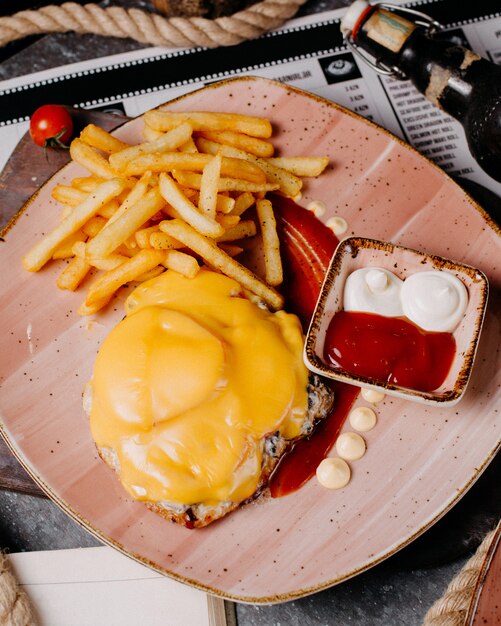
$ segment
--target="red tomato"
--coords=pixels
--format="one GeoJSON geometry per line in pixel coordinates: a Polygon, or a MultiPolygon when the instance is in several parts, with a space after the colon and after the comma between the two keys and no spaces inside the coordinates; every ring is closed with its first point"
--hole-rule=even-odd
{"type": "Polygon", "coordinates": [[[34,112],[30,119],[30,134],[34,142],[38,145],[45,148],[68,148],[68,144],[73,134],[73,122],[70,114],[64,106],[48,104],[40,107],[34,112]]]}

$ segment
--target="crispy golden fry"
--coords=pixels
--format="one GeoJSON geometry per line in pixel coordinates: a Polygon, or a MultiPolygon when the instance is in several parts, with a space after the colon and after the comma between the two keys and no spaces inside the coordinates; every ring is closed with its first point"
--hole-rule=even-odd
{"type": "Polygon", "coordinates": [[[125,185],[124,180],[115,178],[100,184],[93,193],[88,196],[80,205],[74,208],[70,215],[38,242],[35,245],[24,257],[22,261],[25,268],[29,271],[38,271],[51,257],[58,245],[74,232],[78,230],[104,206],[108,202],[122,191],[125,185]]]}
{"type": "Polygon", "coordinates": [[[80,177],[74,178],[71,182],[71,186],[82,191],[89,192],[93,191],[97,186],[99,184],[105,180],[101,179],[94,176],[87,176],[85,177],[80,177]]]}
{"type": "MultiPolygon", "coordinates": [[[[220,177],[218,183],[218,192],[232,191],[251,192],[259,192],[274,191],[279,189],[280,185],[275,183],[256,183],[245,180],[233,178],[220,177]]],[[[197,173],[189,171],[174,171],[173,175],[180,185],[194,189],[200,189],[202,176],[197,173]]]]}
{"type": "Polygon", "coordinates": [[[118,200],[114,199],[102,206],[98,212],[99,216],[100,216],[108,220],[112,218],[119,208],[119,204],[118,200]]]}
{"type": "Polygon", "coordinates": [[[279,184],[279,188],[282,193],[289,197],[294,197],[299,193],[302,187],[302,180],[293,174],[272,164],[269,160],[260,158],[233,147],[220,144],[208,140],[201,137],[196,142],[199,149],[205,153],[212,154],[220,153],[224,156],[242,159],[246,160],[260,167],[266,174],[267,179],[272,182],[279,184]]]}
{"type": "Polygon", "coordinates": [[[264,252],[265,270],[265,275],[267,283],[273,286],[277,286],[283,282],[283,273],[280,252],[280,245],[276,227],[276,223],[271,202],[266,199],[259,199],[256,204],[256,209],[261,228],[264,252]]]}
{"type": "Polygon", "coordinates": [[[159,232],[159,227],[157,223],[156,225],[150,226],[137,230],[134,235],[137,244],[139,248],[144,249],[152,247],[150,242],[150,238],[151,234],[159,232]]]}
{"type": "Polygon", "coordinates": [[[95,150],[79,139],[77,138],[70,143],[70,152],[71,158],[82,166],[95,176],[105,179],[110,179],[116,177],[116,174],[111,167],[105,158],[95,150]]]}
{"type": "Polygon", "coordinates": [[[191,127],[187,122],[177,127],[162,135],[153,141],[133,146],[129,146],[122,150],[110,155],[109,161],[111,166],[118,172],[125,170],[128,164],[135,159],[145,154],[172,152],[187,142],[191,137],[192,131],[191,127]]]}
{"type": "Polygon", "coordinates": [[[325,169],[329,162],[329,157],[278,157],[268,159],[269,163],[279,168],[286,170],[299,177],[318,177],[325,169]]]}
{"type": "Polygon", "coordinates": [[[151,182],[152,175],[151,172],[146,172],[131,189],[114,214],[110,218],[110,224],[117,220],[120,217],[132,206],[141,200],[146,193],[151,182]]]}
{"type": "Polygon", "coordinates": [[[159,131],[166,131],[184,122],[189,122],[194,131],[227,130],[244,133],[256,137],[268,139],[272,133],[271,123],[267,119],[233,113],[191,112],[173,112],[167,111],[160,107],[159,109],[146,112],[144,117],[147,125],[159,131]]]}
{"type": "Polygon", "coordinates": [[[82,131],[80,134],[80,138],[84,143],[109,155],[127,148],[129,145],[121,141],[100,127],[93,124],[88,124],[82,131]]]}
{"type": "Polygon", "coordinates": [[[205,138],[216,142],[234,147],[259,157],[272,157],[274,153],[274,147],[272,143],[245,134],[232,131],[201,131],[199,135],[205,138]]]}
{"type": "Polygon", "coordinates": [[[280,309],[283,305],[283,297],[254,274],[220,249],[214,241],[200,234],[188,224],[176,219],[163,221],[160,225],[160,229],[183,243],[187,247],[203,258],[207,264],[218,270],[237,281],[245,288],[261,298],[273,309],[280,309]]]}
{"type": "Polygon", "coordinates": [[[160,174],[160,180],[159,184],[160,192],[167,203],[174,208],[179,215],[189,224],[198,230],[202,234],[212,237],[217,237],[224,233],[224,228],[213,219],[200,213],[195,205],[184,195],[175,181],[166,173],[160,174]]]}
{"type": "Polygon", "coordinates": [[[191,255],[175,250],[167,250],[163,265],[168,269],[174,270],[188,278],[194,278],[199,271],[200,267],[196,259],[191,255]]]}
{"type": "MultiPolygon", "coordinates": [[[[211,154],[169,152],[171,153],[155,153],[143,154],[129,161],[123,172],[125,176],[138,176],[148,171],[155,172],[171,172],[175,170],[187,170],[191,172],[202,172],[204,167],[212,160],[211,154]]],[[[221,162],[221,175],[245,180],[256,183],[266,183],[266,175],[259,166],[245,159],[229,157],[224,157],[221,162]]]]}
{"type": "Polygon", "coordinates": [[[99,215],[96,215],[87,222],[82,228],[83,233],[89,237],[94,237],[100,232],[107,222],[106,218],[99,215]]]}
{"type": "Polygon", "coordinates": [[[131,258],[123,254],[113,253],[101,259],[91,259],[87,261],[85,257],[85,244],[81,242],[77,242],[73,247],[74,255],[86,261],[89,265],[98,269],[107,271],[113,269],[131,258]]]}
{"type": "Polygon", "coordinates": [[[216,202],[216,211],[222,213],[226,214],[230,213],[233,209],[235,205],[235,199],[223,194],[218,194],[216,202]]]}
{"type": "Polygon", "coordinates": [[[158,231],[151,234],[149,239],[150,243],[150,247],[160,250],[167,250],[181,248],[183,247],[183,244],[163,232],[158,231]]]}
{"type": "Polygon", "coordinates": [[[142,274],[152,269],[163,262],[165,258],[165,252],[154,250],[142,250],[133,257],[129,259],[117,267],[100,276],[89,288],[85,302],[86,306],[91,306],[101,302],[106,302],[123,285],[131,281],[135,280],[142,274]]]}
{"type": "Polygon", "coordinates": [[[211,159],[203,169],[201,183],[198,205],[199,210],[207,216],[214,219],[216,215],[218,188],[217,188],[221,170],[221,155],[216,155],[211,159]]]}
{"type": "Polygon", "coordinates": [[[145,123],[143,129],[143,136],[147,142],[150,142],[155,140],[162,136],[164,133],[160,131],[155,130],[149,126],[145,123]]]}
{"type": "Polygon", "coordinates": [[[232,215],[241,215],[249,208],[255,204],[255,198],[253,194],[247,191],[240,194],[235,200],[235,205],[231,212],[232,215]]]}
{"type": "Polygon", "coordinates": [[[60,275],[56,281],[57,286],[61,289],[64,289],[72,291],[76,290],[79,285],[87,275],[91,267],[85,260],[78,257],[75,257],[67,266],[60,275]]]}
{"type": "Polygon", "coordinates": [[[257,231],[255,223],[251,220],[245,220],[238,223],[238,224],[227,229],[225,231],[221,236],[217,238],[217,242],[223,242],[234,241],[255,236],[257,231]]]}
{"type": "Polygon", "coordinates": [[[52,190],[51,195],[53,199],[66,205],[72,207],[76,206],[85,200],[88,196],[88,192],[83,191],[67,185],[60,184],[55,186],[52,190]]]}
{"type": "Polygon", "coordinates": [[[192,137],[190,137],[190,139],[184,144],[177,149],[181,152],[190,153],[195,153],[199,152],[194,141],[192,137]]]}
{"type": "Polygon", "coordinates": [[[135,280],[138,282],[143,282],[151,279],[156,277],[165,271],[165,267],[161,265],[159,265],[138,276],[135,280]]]}
{"type": "Polygon", "coordinates": [[[216,221],[222,225],[226,229],[231,228],[237,225],[240,221],[240,216],[217,213],[216,216],[216,221]]]}
{"type": "Polygon", "coordinates": [[[114,222],[102,229],[99,234],[86,245],[86,256],[88,259],[97,258],[102,258],[114,251],[129,237],[144,224],[159,210],[164,206],[165,202],[157,188],[154,188],[147,192],[136,204],[131,207],[120,217],[114,222]]]}
{"type": "Polygon", "coordinates": [[[221,243],[218,247],[231,257],[234,257],[243,252],[243,248],[242,247],[227,243],[221,243]]]}
{"type": "Polygon", "coordinates": [[[83,228],[78,230],[73,233],[62,242],[55,250],[51,258],[55,260],[69,258],[73,256],[73,245],[78,242],[83,242],[87,239],[87,235],[85,232],[85,225],[83,228]]]}

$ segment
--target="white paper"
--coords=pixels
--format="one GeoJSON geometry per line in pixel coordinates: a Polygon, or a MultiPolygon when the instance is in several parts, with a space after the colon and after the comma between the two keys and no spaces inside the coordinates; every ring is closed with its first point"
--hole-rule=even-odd
{"type": "Polygon", "coordinates": [[[18,553],[10,554],[9,558],[18,581],[29,597],[41,626],[209,626],[208,598],[205,593],[157,573],[108,547],[96,547],[65,550],[18,553]]]}

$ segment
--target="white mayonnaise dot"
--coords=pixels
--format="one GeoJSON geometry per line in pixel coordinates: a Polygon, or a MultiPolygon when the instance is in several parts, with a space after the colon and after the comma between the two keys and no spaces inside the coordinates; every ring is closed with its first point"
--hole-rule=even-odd
{"type": "Polygon", "coordinates": [[[330,489],[339,489],[345,487],[348,483],[350,481],[351,473],[349,465],[343,459],[337,458],[325,458],[318,466],[316,472],[316,476],[319,483],[324,487],[330,489]]]}
{"type": "Polygon", "coordinates": [[[379,269],[372,269],[367,272],[365,276],[366,283],[371,291],[378,293],[383,292],[388,286],[388,278],[387,274],[383,271],[379,269]]]}
{"type": "Polygon", "coordinates": [[[349,422],[352,427],[356,430],[361,432],[365,432],[371,430],[375,426],[377,421],[377,417],[375,411],[368,407],[358,407],[349,413],[349,422]]]}
{"type": "Polygon", "coordinates": [[[373,404],[376,404],[380,402],[384,399],[385,395],[384,393],[376,390],[362,388],[361,393],[364,400],[373,404]]]}
{"type": "Polygon", "coordinates": [[[325,214],[326,210],[326,205],[321,201],[311,201],[307,206],[307,210],[313,212],[315,216],[320,218],[321,217],[325,214]]]}
{"type": "Polygon", "coordinates": [[[335,216],[328,219],[325,225],[332,230],[335,235],[341,235],[345,233],[348,229],[348,225],[347,221],[343,218],[339,216],[335,216]]]}
{"type": "Polygon", "coordinates": [[[336,451],[342,459],[349,460],[358,460],[365,454],[366,446],[364,439],[359,434],[352,432],[345,432],[339,436],[336,442],[336,451]]]}

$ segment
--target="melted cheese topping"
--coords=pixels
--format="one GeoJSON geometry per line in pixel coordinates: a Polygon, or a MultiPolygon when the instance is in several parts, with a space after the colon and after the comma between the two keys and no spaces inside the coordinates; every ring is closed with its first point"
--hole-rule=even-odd
{"type": "Polygon", "coordinates": [[[92,397],[91,428],[97,447],[115,450],[118,459],[120,480],[134,498],[147,501],[214,505],[222,501],[242,502],[256,491],[260,479],[264,439],[268,434],[278,431],[287,439],[298,436],[307,411],[308,374],[302,360],[303,338],[298,318],[282,311],[271,313],[242,296],[239,284],[223,275],[202,269],[194,279],[188,279],[169,269],[165,274],[139,285],[126,301],[127,316],[108,335],[97,355],[91,387],[92,397]]]}

